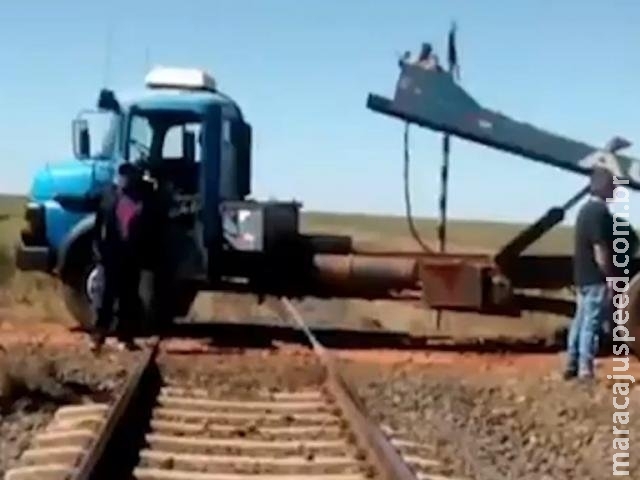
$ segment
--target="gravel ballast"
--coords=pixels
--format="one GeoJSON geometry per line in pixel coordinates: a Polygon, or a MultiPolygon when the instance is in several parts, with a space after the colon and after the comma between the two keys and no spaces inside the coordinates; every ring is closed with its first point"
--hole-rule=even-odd
{"type": "Polygon", "coordinates": [[[34,435],[45,429],[58,407],[66,405],[96,402],[110,402],[124,383],[130,368],[136,364],[136,353],[118,352],[105,352],[99,356],[94,356],[87,348],[60,348],[26,345],[14,345],[9,348],[3,347],[0,351],[0,478],[17,462],[23,451],[29,447],[34,435]]]}
{"type": "MultiPolygon", "coordinates": [[[[374,419],[393,430],[401,438],[419,443],[443,464],[441,473],[480,480],[520,479],[547,480],[584,479],[601,480],[612,476],[613,410],[611,385],[601,381],[593,386],[564,381],[554,374],[545,376],[527,376],[527,371],[509,375],[486,372],[462,372],[444,367],[406,365],[387,367],[352,363],[344,366],[346,375],[354,385],[374,419]]],[[[634,416],[639,402],[638,391],[630,390],[630,423],[626,426],[630,432],[630,478],[640,478],[639,462],[633,457],[634,433],[640,431],[640,419],[634,416]]]]}

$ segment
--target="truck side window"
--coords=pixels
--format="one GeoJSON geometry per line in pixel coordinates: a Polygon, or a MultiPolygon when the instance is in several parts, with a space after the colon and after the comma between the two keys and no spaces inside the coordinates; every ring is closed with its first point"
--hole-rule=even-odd
{"type": "Polygon", "coordinates": [[[193,160],[198,163],[201,158],[201,146],[199,141],[201,129],[201,124],[196,122],[191,123],[176,125],[168,129],[164,138],[162,155],[164,159],[186,159],[188,156],[189,146],[185,144],[185,140],[193,142],[194,157],[193,160]],[[192,139],[187,138],[192,135],[192,139]]]}

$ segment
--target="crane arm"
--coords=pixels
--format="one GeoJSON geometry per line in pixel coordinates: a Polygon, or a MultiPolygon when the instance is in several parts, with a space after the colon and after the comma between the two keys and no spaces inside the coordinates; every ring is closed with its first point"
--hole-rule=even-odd
{"type": "Polygon", "coordinates": [[[372,94],[368,98],[367,106],[371,110],[437,131],[451,134],[464,139],[577,173],[588,174],[596,166],[607,167],[617,178],[628,180],[631,188],[640,190],[640,161],[634,158],[615,154],[612,150],[602,149],[543,130],[529,124],[517,121],[502,114],[483,107],[454,81],[450,73],[440,69],[428,70],[418,65],[403,63],[393,100],[372,94]]]}

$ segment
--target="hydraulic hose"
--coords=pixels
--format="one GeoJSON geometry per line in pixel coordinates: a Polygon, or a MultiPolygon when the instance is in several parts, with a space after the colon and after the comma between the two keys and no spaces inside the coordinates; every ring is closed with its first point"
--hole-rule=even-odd
{"type": "Polygon", "coordinates": [[[424,251],[428,253],[433,251],[425,243],[422,239],[415,225],[412,212],[410,189],[410,163],[409,140],[409,122],[406,122],[404,132],[404,164],[403,173],[404,185],[405,207],[406,218],[411,235],[424,251]]]}

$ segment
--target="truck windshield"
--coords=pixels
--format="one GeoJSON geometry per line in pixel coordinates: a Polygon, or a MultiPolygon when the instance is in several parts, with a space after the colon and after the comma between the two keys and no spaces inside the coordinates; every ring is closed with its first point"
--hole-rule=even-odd
{"type": "Polygon", "coordinates": [[[132,161],[148,161],[155,162],[163,160],[188,160],[198,162],[200,158],[200,143],[201,121],[199,117],[189,112],[153,112],[146,114],[136,114],[131,117],[129,128],[128,147],[128,158],[132,161]]]}

